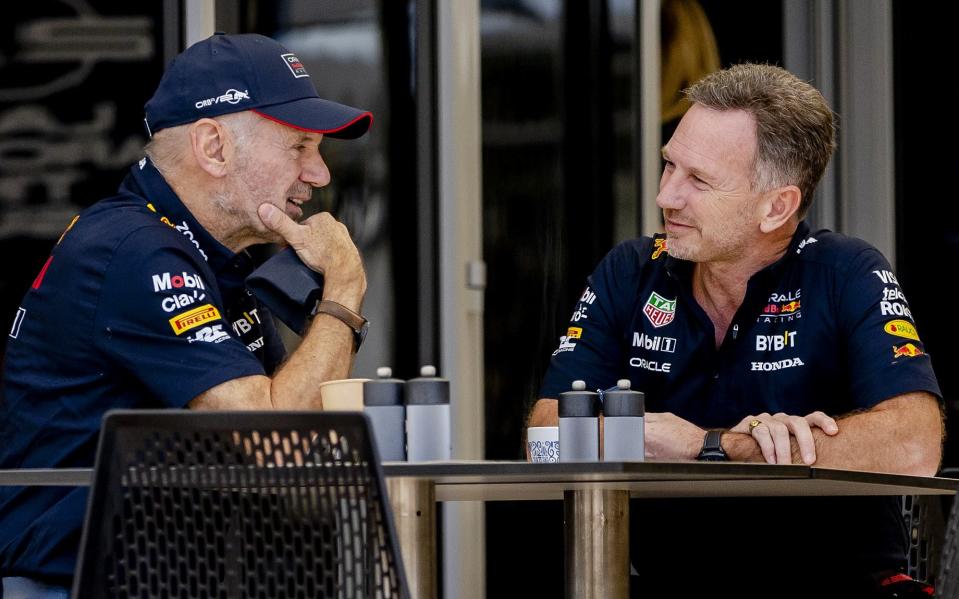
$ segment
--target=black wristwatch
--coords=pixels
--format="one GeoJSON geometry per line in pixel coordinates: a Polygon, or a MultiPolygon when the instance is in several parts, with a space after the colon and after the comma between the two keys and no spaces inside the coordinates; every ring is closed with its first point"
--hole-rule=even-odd
{"type": "Polygon", "coordinates": [[[319,313],[323,313],[328,314],[338,319],[345,324],[352,330],[354,337],[354,345],[353,349],[354,353],[358,351],[364,340],[367,334],[369,326],[368,320],[361,315],[338,303],[330,300],[318,300],[312,312],[311,317],[319,313]]]}
{"type": "Polygon", "coordinates": [[[696,459],[700,461],[729,461],[729,457],[721,445],[721,437],[724,431],[722,430],[710,430],[705,433],[704,442],[702,448],[696,459]]]}

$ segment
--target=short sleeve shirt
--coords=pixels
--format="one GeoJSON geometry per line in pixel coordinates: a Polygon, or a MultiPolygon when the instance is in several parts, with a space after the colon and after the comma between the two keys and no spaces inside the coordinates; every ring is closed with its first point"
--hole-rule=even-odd
{"type": "MultiPolygon", "coordinates": [[[[210,388],[234,378],[272,373],[285,353],[269,314],[242,285],[254,265],[248,255],[230,252],[201,227],[150,162],[145,159],[133,167],[117,195],[97,203],[79,215],[62,236],[22,302],[8,335],[0,416],[0,468],[92,467],[101,418],[109,408],[181,408],[210,388]]],[[[0,487],[0,565],[3,575],[21,575],[64,582],[72,576],[86,499],[86,489],[0,487]]]]}
{"type": "Polygon", "coordinates": [[[927,391],[939,396],[940,390],[905,297],[885,257],[864,242],[824,230],[811,233],[802,222],[783,258],[750,278],[745,297],[720,347],[716,347],[713,325],[693,296],[690,283],[693,264],[669,256],[665,238],[660,236],[625,242],[610,252],[591,275],[550,363],[539,397],[556,397],[577,379],[585,380],[587,388],[606,389],[622,378],[631,379],[633,388],[645,392],[647,411],[669,411],[705,427],[730,427],[749,414],[784,412],[803,415],[819,410],[835,415],[872,405],[910,391],[927,391]]]}
{"type": "MultiPolygon", "coordinates": [[[[730,428],[747,415],[766,412],[805,415],[818,410],[834,416],[871,407],[884,400],[916,390],[942,396],[907,301],[887,260],[867,243],[824,230],[812,232],[801,222],[783,258],[751,277],[743,302],[718,349],[713,324],[694,298],[690,285],[693,264],[670,256],[664,236],[627,241],[612,250],[590,276],[552,358],[539,397],[556,398],[579,378],[591,389],[608,389],[624,378],[645,395],[647,412],[671,412],[704,428],[730,428]]],[[[635,517],[641,537],[659,542],[634,546],[637,567],[665,570],[674,566],[665,556],[691,549],[684,539],[722,537],[725,555],[741,557],[738,562],[718,562],[733,569],[744,555],[761,560],[752,539],[721,527],[738,522],[816,523],[816,535],[792,537],[773,553],[770,569],[820,560],[814,567],[834,571],[828,560],[869,571],[901,564],[906,551],[905,527],[895,498],[801,498],[762,502],[733,501],[651,500],[635,517]]]]}

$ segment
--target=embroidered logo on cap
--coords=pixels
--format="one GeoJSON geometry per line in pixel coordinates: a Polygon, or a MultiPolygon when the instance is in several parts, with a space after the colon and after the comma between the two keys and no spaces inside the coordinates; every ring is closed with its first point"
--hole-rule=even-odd
{"type": "Polygon", "coordinates": [[[295,78],[309,77],[305,67],[295,54],[288,53],[281,55],[286,64],[293,74],[295,78]]]}
{"type": "Polygon", "coordinates": [[[219,96],[205,99],[195,102],[195,107],[198,109],[202,109],[214,105],[222,103],[236,104],[243,100],[249,100],[250,98],[248,90],[241,91],[232,88],[229,89],[219,96]]]}

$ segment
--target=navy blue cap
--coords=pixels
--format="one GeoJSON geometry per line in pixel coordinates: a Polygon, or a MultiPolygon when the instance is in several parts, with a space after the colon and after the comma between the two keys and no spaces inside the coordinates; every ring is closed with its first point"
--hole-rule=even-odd
{"type": "Polygon", "coordinates": [[[193,122],[202,118],[249,110],[271,120],[297,129],[319,133],[338,138],[352,139],[363,135],[372,124],[372,113],[319,98],[308,73],[298,57],[276,41],[258,34],[216,34],[189,47],[170,63],[153,96],[145,105],[145,123],[150,136],[161,129],[193,122]]]}

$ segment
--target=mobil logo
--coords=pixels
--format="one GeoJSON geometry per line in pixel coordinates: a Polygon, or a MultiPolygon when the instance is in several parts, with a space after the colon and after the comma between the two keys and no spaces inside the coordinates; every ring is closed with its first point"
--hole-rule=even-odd
{"type": "Polygon", "coordinates": [[[179,290],[184,288],[197,289],[201,290],[205,289],[201,276],[197,274],[184,272],[178,273],[166,273],[152,275],[152,280],[154,292],[166,291],[175,289],[179,290]]]}

